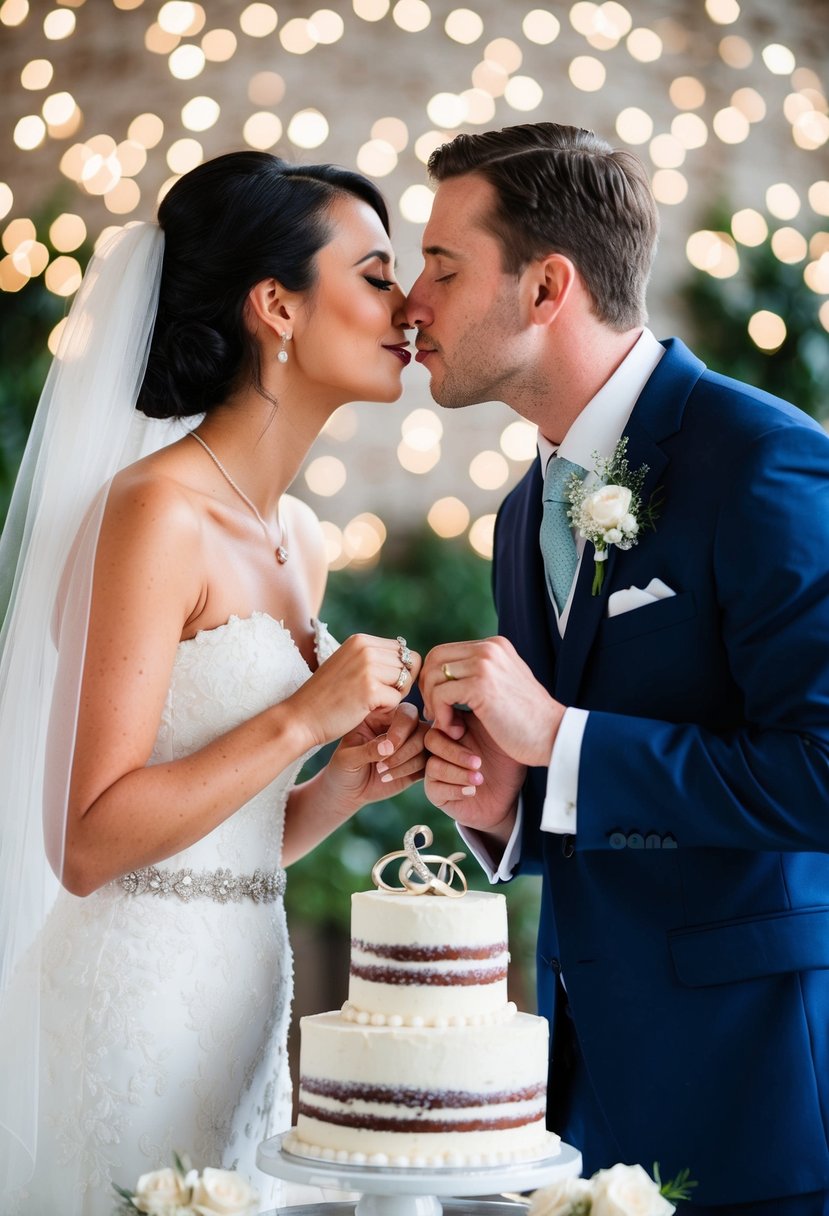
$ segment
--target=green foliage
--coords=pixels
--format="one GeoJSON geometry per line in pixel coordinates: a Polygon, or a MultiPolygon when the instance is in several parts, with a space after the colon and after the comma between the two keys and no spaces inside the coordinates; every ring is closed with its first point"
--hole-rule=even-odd
{"type": "Polygon", "coordinates": [[[658,1162],[654,1162],[653,1169],[653,1177],[658,1186],[662,1195],[670,1201],[689,1201],[692,1197],[689,1192],[699,1184],[690,1178],[690,1171],[687,1167],[678,1172],[675,1178],[662,1182],[658,1162]]]}
{"type": "MultiPolygon", "coordinates": [[[[0,527],[5,518],[18,468],[51,359],[47,344],[48,335],[67,310],[66,301],[46,289],[43,276],[36,276],[16,293],[0,291],[0,527]]],[[[48,247],[50,262],[57,254],[47,235],[51,222],[61,209],[61,200],[57,197],[36,221],[38,239],[48,247]]],[[[91,246],[85,246],[72,254],[84,268],[91,251],[91,246]]]]}
{"type": "Polygon", "coordinates": [[[51,358],[47,345],[48,334],[63,314],[64,302],[48,292],[41,278],[32,280],[18,293],[0,292],[0,521],[5,518],[16,474],[51,358]]]}
{"type": "MultiPolygon", "coordinates": [[[[821,421],[829,416],[829,339],[817,315],[823,298],[807,288],[803,278],[804,263],[784,264],[772,251],[770,238],[754,248],[739,247],[740,270],[735,276],[721,281],[703,272],[695,272],[681,294],[692,320],[694,350],[713,370],[756,386],[789,401],[821,421]],[[787,332],[782,346],[771,354],[760,350],[749,336],[747,326],[752,314],[765,309],[783,318],[787,332]]],[[[729,232],[730,212],[725,206],[714,209],[702,226],[715,231],[729,232]]],[[[815,234],[804,232],[807,240],[815,234]]]]}

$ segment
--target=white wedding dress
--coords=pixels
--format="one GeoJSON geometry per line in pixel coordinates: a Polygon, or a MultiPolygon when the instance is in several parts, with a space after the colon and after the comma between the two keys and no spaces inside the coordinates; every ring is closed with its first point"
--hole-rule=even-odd
{"type": "MultiPolygon", "coordinates": [[[[285,1044],[292,992],[292,961],[281,892],[284,876],[279,868],[286,799],[306,757],[300,758],[213,832],[157,867],[111,883],[83,900],[62,891],[44,929],[39,1131],[36,1174],[12,1210],[25,1216],[111,1216],[117,1198],[111,1182],[133,1189],[140,1174],[171,1164],[173,1151],[190,1155],[194,1165],[236,1168],[261,1192],[260,1211],[277,1205],[280,1185],[255,1166],[256,1145],[289,1126],[292,1106],[285,1044]],[[239,895],[239,880],[248,880],[247,893],[239,895]]],[[[164,763],[188,754],[297,690],[311,673],[287,630],[270,616],[258,613],[201,633],[178,646],[170,686],[150,763],[164,763]]],[[[314,621],[317,659],[323,662],[337,646],[323,624],[314,621]]]]}

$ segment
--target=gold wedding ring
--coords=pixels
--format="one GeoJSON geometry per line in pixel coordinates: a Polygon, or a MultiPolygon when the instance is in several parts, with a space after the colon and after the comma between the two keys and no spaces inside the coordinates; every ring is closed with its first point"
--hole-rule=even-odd
{"type": "Polygon", "coordinates": [[[400,672],[393,687],[398,691],[402,691],[409,679],[409,673],[406,666],[401,666],[400,672]]]}
{"type": "Polygon", "coordinates": [[[441,669],[444,676],[445,680],[449,681],[456,680],[458,677],[453,674],[450,669],[447,663],[443,663],[441,669]]]}

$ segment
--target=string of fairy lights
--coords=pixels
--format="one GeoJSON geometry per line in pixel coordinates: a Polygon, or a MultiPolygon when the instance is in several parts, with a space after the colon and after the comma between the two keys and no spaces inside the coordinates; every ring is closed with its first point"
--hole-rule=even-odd
{"type": "MultiPolygon", "coordinates": [[[[0,291],[14,293],[41,274],[48,291],[69,300],[81,282],[80,250],[90,238],[96,245],[117,225],[149,216],[175,179],[211,155],[211,132],[260,150],[326,151],[336,116],[317,105],[293,106],[286,56],[300,58],[343,41],[342,55],[361,29],[385,22],[389,37],[424,35],[444,46],[471,48],[475,62],[454,85],[414,105],[400,94],[399,107],[406,116],[379,114],[352,154],[331,156],[375,178],[403,183],[390,201],[406,224],[423,225],[433,199],[422,169],[433,149],[461,130],[541,117],[553,84],[538,67],[537,50],[576,37],[579,52],[567,58],[565,85],[581,95],[612,91],[615,54],[621,53],[647,73],[650,64],[664,75],[672,56],[690,66],[689,30],[671,16],[636,26],[631,10],[613,0],[514,8],[514,37],[494,33],[484,0],[477,10],[421,0],[356,0],[285,19],[271,3],[204,5],[176,0],[54,0],[54,8],[36,14],[29,0],[2,0],[0,24],[10,30],[28,25],[27,50],[38,44],[38,55],[16,66],[24,111],[14,122],[15,173],[24,181],[27,154],[53,155],[53,176],[76,192],[77,209],[61,211],[40,234],[33,219],[19,212],[14,183],[0,181],[0,291]],[[61,44],[84,38],[93,22],[116,25],[141,9],[143,45],[180,91],[180,102],[135,114],[123,131],[94,131],[101,114],[85,114],[61,73],[61,44]],[[224,130],[231,89],[238,93],[241,67],[255,43],[272,49],[271,66],[250,72],[247,79],[247,112],[236,132],[224,130]],[[211,24],[209,12],[221,11],[225,26],[211,24]]],[[[780,262],[802,266],[804,284],[817,295],[829,297],[829,191],[825,147],[829,138],[827,91],[815,69],[798,62],[792,47],[753,36],[737,0],[706,0],[700,15],[718,72],[734,76],[726,105],[713,105],[704,72],[675,74],[667,87],[671,121],[664,122],[664,106],[625,105],[614,115],[615,134],[649,163],[654,194],[664,208],[677,208],[688,199],[696,155],[712,142],[726,149],[748,142],[770,119],[783,124],[801,162],[797,181],[779,180],[772,157],[762,206],[736,209],[724,231],[692,231],[685,244],[687,263],[716,278],[728,279],[740,270],[740,251],[768,240],[780,262]]],[[[478,451],[468,463],[468,479],[477,490],[498,491],[535,455],[535,429],[518,419],[502,429],[497,449],[478,451]]],[[[401,423],[396,460],[409,474],[425,474],[439,466],[444,427],[436,410],[418,406],[401,423]]],[[[332,568],[376,560],[387,534],[380,516],[362,512],[344,526],[323,522],[332,568]]],[[[473,516],[468,504],[455,494],[433,501],[426,518],[437,535],[466,536],[477,553],[490,555],[494,515],[473,516]]],[[[322,499],[334,499],[346,485],[349,470],[339,456],[324,454],[312,458],[302,472],[309,491],[322,499]]],[[[786,317],[761,309],[749,319],[748,333],[757,347],[772,354],[786,338],[786,317]]],[[[331,418],[325,433],[332,442],[347,444],[359,433],[358,412],[346,405],[331,418]]],[[[829,298],[819,305],[819,322],[829,332],[829,298]]],[[[61,321],[48,339],[53,352],[60,336],[61,321]]]]}

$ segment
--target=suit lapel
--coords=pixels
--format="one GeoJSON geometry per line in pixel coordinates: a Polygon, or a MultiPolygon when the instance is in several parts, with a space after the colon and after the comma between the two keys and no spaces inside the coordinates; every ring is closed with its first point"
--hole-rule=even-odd
{"type": "MultiPolygon", "coordinates": [[[[704,370],[704,365],[677,339],[665,343],[666,352],[649,379],[638,399],[624,432],[628,439],[627,458],[634,471],[646,463],[648,467],[642,493],[643,504],[647,504],[662,484],[669,458],[659,444],[679,429],[685,405],[692,388],[704,370]]],[[[597,596],[592,595],[594,565],[592,544],[587,541],[566,629],[558,658],[554,694],[564,705],[577,704],[583,674],[597,630],[606,612],[610,591],[624,585],[624,553],[611,546],[605,568],[602,590],[597,596]]],[[[645,533],[638,543],[646,546],[651,534],[645,533]]]]}

